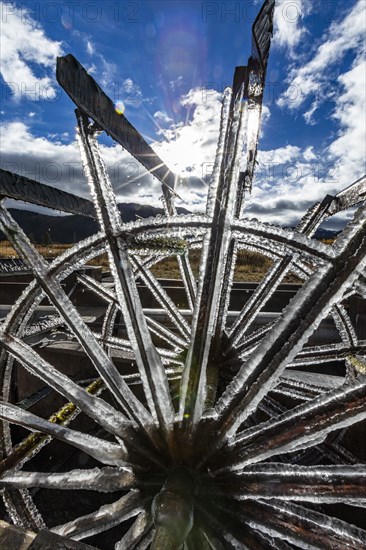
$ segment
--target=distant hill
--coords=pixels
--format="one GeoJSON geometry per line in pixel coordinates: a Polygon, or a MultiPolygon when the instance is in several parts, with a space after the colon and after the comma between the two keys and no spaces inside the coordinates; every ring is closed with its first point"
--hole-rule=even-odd
{"type": "MultiPolygon", "coordinates": [[[[342,231],[338,230],[331,230],[319,227],[316,231],[314,235],[315,239],[320,240],[331,239],[335,239],[340,232],[342,231]]],[[[286,226],[285,228],[294,230],[297,229],[293,226],[286,226]]]]}
{"type": "MultiPolygon", "coordinates": [[[[98,225],[95,220],[79,215],[53,216],[25,210],[10,208],[9,211],[13,217],[33,242],[40,244],[52,242],[53,243],[68,244],[76,242],[90,236],[98,231],[98,225]]],[[[147,205],[132,203],[118,204],[123,222],[135,221],[139,217],[145,218],[158,215],[163,213],[163,209],[147,205]]],[[[191,212],[183,208],[177,208],[178,213],[187,214],[191,212]]],[[[5,240],[4,236],[0,231],[0,240],[5,240]]]]}
{"type": "Polygon", "coordinates": [[[322,239],[332,239],[336,238],[340,231],[331,230],[320,228],[316,231],[315,236],[315,238],[319,240],[322,239]]]}

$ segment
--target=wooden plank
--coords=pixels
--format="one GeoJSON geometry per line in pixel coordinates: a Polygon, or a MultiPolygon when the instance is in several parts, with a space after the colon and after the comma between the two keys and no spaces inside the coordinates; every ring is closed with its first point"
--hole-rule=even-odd
{"type": "Polygon", "coordinates": [[[116,112],[113,101],[105,94],[101,88],[74,56],[70,54],[64,57],[58,57],[56,74],[57,80],[76,105],[92,119],[109,135],[132,155],[150,172],[162,182],[164,186],[173,190],[176,177],[137,130],[124,115],[116,112]]]}
{"type": "Polygon", "coordinates": [[[0,169],[0,196],[11,198],[33,204],[70,213],[94,218],[96,216],[93,204],[88,200],[58,189],[42,184],[37,181],[25,177],[2,169],[0,169]]]}

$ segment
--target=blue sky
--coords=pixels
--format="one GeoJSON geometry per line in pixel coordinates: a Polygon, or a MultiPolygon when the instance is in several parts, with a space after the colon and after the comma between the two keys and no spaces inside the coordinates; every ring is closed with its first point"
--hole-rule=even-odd
{"type": "MultiPolygon", "coordinates": [[[[37,1],[1,3],[1,131],[2,167],[84,196],[88,195],[75,140],[74,105],[55,80],[55,56],[73,53],[114,101],[123,101],[127,118],[137,127],[171,168],[186,178],[178,192],[186,208],[202,211],[207,190],[207,178],[212,168],[218,131],[222,92],[231,82],[235,65],[245,65],[250,52],[252,23],[261,3],[255,0],[239,1],[180,1],[176,0],[108,1],[37,1]]],[[[294,224],[312,203],[347,186],[365,173],[365,0],[277,0],[274,37],[269,61],[257,174],[247,215],[283,225],[294,224]]],[[[142,169],[127,153],[107,139],[102,139],[102,150],[120,201],[159,204],[160,184],[142,169]]]]}

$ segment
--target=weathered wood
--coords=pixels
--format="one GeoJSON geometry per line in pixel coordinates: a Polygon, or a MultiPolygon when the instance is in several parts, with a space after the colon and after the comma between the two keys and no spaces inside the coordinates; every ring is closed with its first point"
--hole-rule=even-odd
{"type": "Polygon", "coordinates": [[[137,130],[124,115],[116,112],[113,101],[105,94],[101,88],[74,56],[70,54],[64,57],[58,57],[56,75],[58,82],[78,107],[97,123],[102,129],[138,160],[141,164],[167,187],[173,191],[176,177],[137,130]]]}
{"type": "Polygon", "coordinates": [[[37,181],[25,177],[2,169],[0,169],[0,196],[11,198],[33,204],[70,213],[94,218],[96,216],[93,205],[90,201],[67,192],[42,184],[37,181]]]}

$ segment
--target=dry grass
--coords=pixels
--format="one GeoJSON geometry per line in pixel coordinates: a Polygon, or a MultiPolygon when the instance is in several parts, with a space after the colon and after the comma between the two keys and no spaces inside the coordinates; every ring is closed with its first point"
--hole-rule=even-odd
{"type": "MultiPolygon", "coordinates": [[[[54,258],[58,256],[68,249],[72,245],[66,244],[62,244],[40,245],[34,245],[37,250],[43,257],[50,258],[54,258]]],[[[0,241],[0,258],[10,259],[14,259],[20,257],[16,251],[8,241],[0,241]]]]}
{"type": "Polygon", "coordinates": [[[88,262],[87,263],[86,265],[91,266],[102,267],[102,271],[109,271],[109,263],[108,258],[106,253],[105,252],[104,254],[97,256],[88,262]]]}
{"type": "MultiPolygon", "coordinates": [[[[261,281],[271,267],[272,263],[270,259],[260,254],[250,251],[239,251],[234,276],[235,281],[261,281]]],[[[176,257],[170,257],[162,260],[153,267],[152,271],[156,277],[171,279],[180,279],[181,275],[176,257]]],[[[49,245],[34,245],[41,255],[47,258],[55,258],[73,245],[67,244],[53,244],[49,245]]],[[[0,241],[0,258],[17,258],[18,254],[8,241],[0,241]]],[[[87,265],[102,267],[104,271],[109,270],[109,266],[108,259],[106,254],[102,254],[89,261],[87,265]]],[[[190,261],[194,275],[197,277],[201,252],[200,250],[194,250],[189,253],[190,261]]],[[[285,282],[301,282],[294,274],[290,274],[285,277],[285,282]]]]}
{"type": "MultiPolygon", "coordinates": [[[[73,245],[69,244],[56,244],[44,245],[34,244],[36,250],[44,257],[49,259],[53,259],[62,254],[65,250],[69,249],[73,245]]],[[[0,258],[11,259],[15,259],[19,257],[18,253],[16,251],[8,241],[0,241],[0,258]]],[[[107,256],[106,254],[102,254],[89,261],[87,265],[96,266],[100,266],[104,269],[108,271],[109,267],[107,256]]]]}
{"type": "MultiPolygon", "coordinates": [[[[254,281],[252,282],[261,281],[272,265],[272,261],[267,257],[252,251],[239,251],[234,276],[234,281],[254,281]]],[[[156,277],[179,279],[181,278],[177,260],[174,258],[167,258],[155,265],[152,269],[152,271],[156,277]]],[[[190,261],[193,272],[196,278],[198,274],[199,261],[201,250],[194,250],[189,253],[190,261]]],[[[301,282],[299,278],[290,273],[284,279],[285,282],[301,282]]]]}

